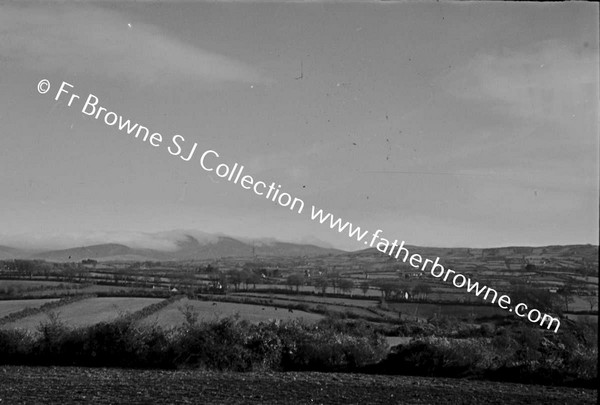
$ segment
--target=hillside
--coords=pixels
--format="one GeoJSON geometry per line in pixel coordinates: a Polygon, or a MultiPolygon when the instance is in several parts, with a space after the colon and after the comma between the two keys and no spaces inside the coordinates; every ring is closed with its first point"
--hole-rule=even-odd
{"type": "MultiPolygon", "coordinates": [[[[556,245],[552,246],[530,247],[517,247],[519,246],[480,249],[462,248],[449,248],[406,246],[411,254],[417,253],[423,257],[433,259],[438,256],[441,262],[450,266],[457,265],[464,270],[493,270],[500,271],[520,269],[528,265],[534,266],[538,268],[569,269],[587,269],[597,273],[598,269],[598,259],[599,247],[595,245],[556,245]]],[[[349,262],[366,265],[374,263],[397,262],[395,259],[373,248],[358,251],[345,253],[337,256],[330,261],[338,263],[349,262]]]]}
{"type": "Polygon", "coordinates": [[[4,260],[11,259],[20,258],[29,256],[30,255],[26,252],[22,250],[6,246],[1,246],[0,244],[0,260],[4,260]]]}
{"type": "MultiPolygon", "coordinates": [[[[80,261],[86,259],[94,259],[100,261],[193,261],[213,260],[229,258],[276,257],[285,258],[298,257],[311,258],[326,266],[394,266],[398,265],[398,260],[373,248],[350,252],[308,244],[289,243],[274,240],[264,241],[240,240],[233,237],[222,235],[205,238],[185,234],[172,240],[173,248],[166,250],[132,247],[122,243],[108,243],[39,252],[35,253],[6,246],[0,246],[0,260],[21,259],[37,259],[55,262],[80,261]]],[[[598,270],[598,245],[586,245],[542,246],[536,247],[516,246],[492,248],[454,248],[406,246],[410,253],[417,253],[423,257],[432,258],[439,257],[441,262],[450,266],[459,265],[462,269],[499,271],[521,269],[527,265],[550,269],[589,269],[592,273],[598,270]]]]}
{"type": "MultiPolygon", "coordinates": [[[[170,261],[215,259],[231,257],[250,258],[256,255],[278,257],[307,256],[311,257],[338,254],[343,251],[334,249],[324,248],[312,245],[287,243],[274,241],[270,242],[244,242],[231,237],[219,236],[209,241],[202,242],[188,234],[184,239],[176,242],[176,249],[172,250],[143,249],[130,247],[123,244],[102,244],[65,249],[48,251],[28,256],[28,258],[45,260],[54,262],[79,261],[86,259],[92,259],[100,261],[170,261]]],[[[11,250],[7,249],[3,259],[18,258],[16,254],[11,254],[11,250]]]]}

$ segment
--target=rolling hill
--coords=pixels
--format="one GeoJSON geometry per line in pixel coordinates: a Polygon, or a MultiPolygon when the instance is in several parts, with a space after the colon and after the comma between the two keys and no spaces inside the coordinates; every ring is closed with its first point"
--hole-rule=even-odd
{"type": "MultiPolygon", "coordinates": [[[[303,257],[312,258],[321,257],[325,263],[336,265],[351,263],[373,263],[396,262],[396,260],[374,248],[370,248],[351,252],[308,244],[282,242],[275,240],[242,240],[224,235],[213,235],[189,232],[168,234],[169,247],[159,248],[147,248],[125,243],[110,243],[94,244],[57,250],[32,251],[5,246],[0,246],[0,260],[21,259],[36,259],[57,262],[76,262],[86,259],[94,259],[100,261],[160,261],[211,260],[223,258],[282,257],[303,257]]],[[[518,246],[491,248],[453,248],[406,246],[411,254],[417,253],[424,257],[435,258],[436,256],[448,264],[459,263],[464,267],[476,268],[483,266],[499,269],[519,268],[526,262],[553,268],[598,267],[598,245],[559,245],[553,246],[527,247],[518,246]]]]}
{"type": "MultiPolygon", "coordinates": [[[[288,243],[275,241],[269,242],[244,242],[231,237],[219,236],[211,241],[201,242],[191,235],[187,235],[184,239],[176,242],[176,250],[165,250],[133,248],[123,244],[108,243],[58,250],[47,251],[31,255],[27,258],[57,262],[74,261],[80,261],[86,259],[93,259],[101,261],[166,261],[214,259],[230,257],[276,256],[280,257],[303,256],[320,256],[343,253],[343,251],[335,249],[323,248],[313,245],[288,243]]],[[[4,259],[12,258],[11,251],[7,249],[4,259]]]]}
{"type": "Polygon", "coordinates": [[[26,257],[27,257],[31,254],[23,250],[10,247],[6,246],[1,246],[0,244],[0,260],[15,259],[26,257]]]}

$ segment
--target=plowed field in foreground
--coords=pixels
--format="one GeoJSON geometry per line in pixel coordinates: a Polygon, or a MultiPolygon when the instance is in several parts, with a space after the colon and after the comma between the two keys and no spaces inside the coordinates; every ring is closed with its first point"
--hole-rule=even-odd
{"type": "Polygon", "coordinates": [[[448,379],[435,379],[431,378],[322,373],[220,373],[199,371],[125,370],[113,369],[21,367],[0,367],[0,404],[221,404],[440,404],[596,404],[597,390],[448,379]]]}

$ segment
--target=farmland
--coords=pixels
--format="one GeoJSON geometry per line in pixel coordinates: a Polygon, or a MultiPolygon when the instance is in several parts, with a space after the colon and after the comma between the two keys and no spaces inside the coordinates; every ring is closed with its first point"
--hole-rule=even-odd
{"type": "MultiPolygon", "coordinates": [[[[44,302],[35,300],[92,294],[95,298],[61,307],[55,311],[65,321],[75,326],[113,319],[120,314],[137,311],[159,299],[179,294],[195,298],[193,307],[201,319],[235,315],[253,322],[271,319],[305,318],[314,320],[329,315],[392,323],[405,319],[427,322],[432,319],[448,318],[470,320],[509,317],[508,313],[491,304],[486,305],[481,299],[438,279],[414,273],[406,264],[371,249],[362,252],[312,257],[256,257],[251,260],[236,258],[222,258],[218,260],[155,262],[101,262],[90,260],[74,263],[7,261],[0,265],[0,318],[23,309],[19,305],[35,306],[44,302]],[[16,304],[16,299],[32,299],[29,303],[16,304]]],[[[597,268],[596,247],[577,246],[569,247],[478,249],[445,249],[423,248],[425,254],[444,255],[445,264],[461,271],[483,284],[491,285],[501,294],[520,290],[526,300],[528,294],[550,294],[554,311],[565,312],[565,318],[597,320],[597,268]]],[[[181,320],[180,304],[173,303],[150,317],[161,325],[176,324],[181,320]]],[[[44,314],[37,314],[9,324],[13,327],[32,328],[44,319],[44,314]]]]}
{"type": "Polygon", "coordinates": [[[0,318],[15,312],[20,311],[26,308],[36,308],[41,306],[49,302],[53,302],[59,299],[32,299],[30,300],[14,300],[0,301],[0,318]]]}
{"type": "Polygon", "coordinates": [[[278,310],[277,306],[266,306],[213,301],[202,301],[183,299],[170,305],[156,313],[145,318],[142,322],[148,324],[156,324],[162,327],[170,327],[180,325],[184,323],[184,317],[183,312],[186,308],[195,312],[199,321],[219,319],[231,316],[237,317],[252,322],[268,321],[278,319],[282,320],[297,319],[302,319],[306,321],[314,321],[324,318],[317,314],[297,310],[295,311],[289,311],[282,308],[278,310]]]}
{"type": "Polygon", "coordinates": [[[131,404],[164,403],[251,404],[384,404],[477,404],[481,403],[502,405],[511,404],[595,404],[597,400],[597,390],[542,386],[437,378],[326,373],[216,373],[204,371],[178,371],[109,369],[0,367],[0,399],[7,403],[16,404],[38,403],[57,404],[95,403],[100,404],[124,403],[131,404]]]}
{"type": "MultiPolygon", "coordinates": [[[[253,322],[280,320],[301,319],[308,322],[324,319],[322,315],[298,310],[291,310],[274,306],[268,306],[214,301],[207,301],[189,300],[184,298],[173,303],[141,320],[143,324],[165,327],[177,326],[184,323],[184,310],[191,310],[196,314],[199,321],[220,319],[227,317],[237,317],[253,322]]],[[[164,300],[160,298],[108,297],[86,299],[62,306],[53,311],[64,322],[69,326],[76,327],[114,320],[119,317],[138,311],[150,305],[164,300]]],[[[12,313],[28,308],[37,308],[47,303],[59,301],[56,299],[32,299],[25,300],[0,301],[0,318],[12,313]]],[[[48,321],[48,313],[41,312],[2,326],[6,329],[17,328],[35,330],[41,324],[48,321]]]]}
{"type": "MultiPolygon", "coordinates": [[[[103,298],[91,298],[87,299],[63,306],[56,310],[60,317],[60,319],[69,325],[74,327],[93,324],[113,320],[121,314],[129,312],[134,312],[146,306],[160,301],[160,299],[148,298],[114,297],[105,297],[103,298]]],[[[34,330],[42,323],[47,320],[47,314],[40,313],[19,320],[15,322],[4,325],[4,328],[20,328],[34,330]]],[[[3,306],[3,302],[0,302],[0,310],[3,306]]],[[[27,301],[21,301],[22,304],[27,301]]]]}
{"type": "MultiPolygon", "coordinates": [[[[191,368],[254,371],[302,371],[307,384],[316,384],[310,371],[349,371],[373,374],[415,374],[440,377],[453,376],[541,384],[591,386],[597,377],[597,284],[596,247],[506,248],[494,250],[458,249],[423,249],[430,254],[445,254],[445,264],[522,302],[533,303],[541,310],[560,316],[561,330],[556,335],[444,281],[414,272],[403,263],[371,250],[312,257],[264,257],[154,262],[109,261],[47,262],[40,260],[17,260],[0,262],[0,341],[7,351],[6,364],[160,368],[191,368]]],[[[363,377],[367,381],[376,381],[384,392],[390,381],[409,381],[404,377],[363,377]]],[[[240,391],[240,403],[251,402],[255,387],[240,391]]],[[[35,376],[35,369],[21,368],[22,372],[35,376]]],[[[204,390],[211,402],[221,401],[204,390]]],[[[527,399],[534,403],[540,399],[533,394],[527,399]]],[[[437,399],[423,395],[423,403],[437,399]]],[[[176,384],[172,395],[181,395],[176,384]]],[[[266,394],[262,400],[277,402],[266,394]]],[[[149,381],[159,375],[148,372],[149,381]]],[[[301,395],[294,387],[289,395],[301,395]]],[[[404,395],[402,389],[388,394],[404,395]]],[[[211,373],[200,375],[212,381],[211,373]]],[[[65,377],[57,374],[57,385],[65,377]]],[[[346,389],[338,387],[342,399],[346,389]]]]}

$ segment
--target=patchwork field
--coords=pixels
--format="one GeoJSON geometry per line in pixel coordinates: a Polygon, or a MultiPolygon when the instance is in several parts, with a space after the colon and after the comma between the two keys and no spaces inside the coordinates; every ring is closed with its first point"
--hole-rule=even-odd
{"type": "Polygon", "coordinates": [[[455,305],[448,304],[444,305],[417,303],[388,303],[389,309],[397,312],[401,312],[404,320],[405,317],[414,318],[431,318],[435,316],[445,316],[461,318],[472,314],[476,317],[482,317],[498,315],[503,315],[508,316],[507,312],[495,306],[491,307],[485,306],[455,305]]]}
{"type": "Polygon", "coordinates": [[[141,323],[148,324],[156,323],[160,326],[167,327],[181,325],[184,321],[183,308],[190,305],[197,314],[199,320],[211,320],[220,319],[225,317],[239,315],[241,319],[247,320],[251,322],[258,322],[279,319],[285,320],[290,319],[302,319],[306,321],[313,322],[317,321],[323,318],[321,315],[295,310],[291,312],[286,309],[267,306],[221,302],[190,300],[185,298],[170,305],[144,319],[141,323]]]}
{"type": "Polygon", "coordinates": [[[285,299],[296,302],[317,302],[325,304],[333,304],[350,305],[360,307],[372,307],[377,305],[378,301],[374,300],[365,300],[346,298],[325,297],[317,295],[312,296],[300,295],[300,296],[277,294],[253,293],[246,293],[242,294],[232,294],[236,295],[252,297],[258,297],[264,299],[274,298],[285,299]]]}
{"type": "MultiPolygon", "coordinates": [[[[120,315],[137,311],[151,304],[162,301],[161,299],[151,298],[113,297],[105,298],[91,298],[65,305],[51,312],[59,314],[59,319],[71,326],[81,326],[90,325],[101,322],[113,320],[120,315]]],[[[13,328],[20,328],[34,330],[43,322],[48,320],[48,315],[44,313],[39,313],[2,326],[4,329],[13,328]]]]}
{"type": "Polygon", "coordinates": [[[388,316],[395,318],[396,314],[392,312],[376,309],[380,301],[376,300],[354,299],[350,298],[324,297],[320,295],[309,295],[311,296],[293,295],[265,294],[258,293],[247,296],[255,297],[263,300],[268,298],[272,304],[281,306],[290,305],[305,304],[312,311],[318,312],[324,309],[330,312],[343,314],[367,318],[371,318],[378,316],[378,314],[388,316]],[[373,312],[375,308],[377,313],[373,312]]]}
{"type": "Polygon", "coordinates": [[[58,299],[33,299],[29,300],[4,300],[0,301],[0,318],[4,317],[12,313],[20,311],[26,308],[37,308],[49,302],[58,301],[58,299]]]}
{"type": "Polygon", "coordinates": [[[0,280],[0,292],[6,287],[29,289],[47,287],[56,287],[60,286],[69,287],[78,286],[78,284],[72,283],[52,281],[36,280],[18,280],[0,280]]]}

